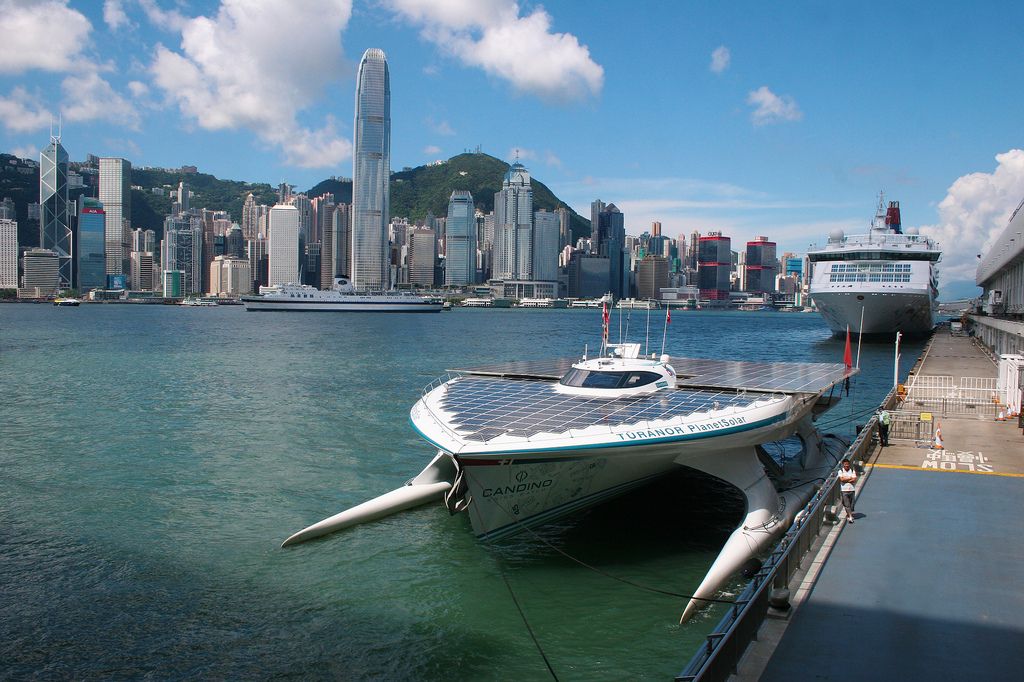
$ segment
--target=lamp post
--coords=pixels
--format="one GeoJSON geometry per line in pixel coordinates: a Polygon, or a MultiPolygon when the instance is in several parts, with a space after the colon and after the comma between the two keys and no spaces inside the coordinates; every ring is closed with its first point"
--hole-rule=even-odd
{"type": "Polygon", "coordinates": [[[899,381],[899,366],[900,354],[899,350],[902,333],[897,330],[895,342],[894,365],[894,387],[898,385],[899,381]]]}

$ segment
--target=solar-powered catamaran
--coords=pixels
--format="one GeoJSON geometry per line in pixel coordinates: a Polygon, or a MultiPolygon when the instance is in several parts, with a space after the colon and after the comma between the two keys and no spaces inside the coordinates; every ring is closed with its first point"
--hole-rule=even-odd
{"type": "Polygon", "coordinates": [[[732,484],[744,493],[748,510],[742,523],[734,530],[684,612],[686,619],[789,525],[833,462],[826,461],[825,440],[812,425],[815,409],[830,401],[823,395],[857,371],[844,364],[804,363],[768,363],[640,355],[640,344],[605,344],[599,357],[506,363],[453,370],[427,387],[409,414],[414,429],[438,451],[428,466],[403,487],[324,520],[287,538],[286,546],[441,498],[451,511],[468,513],[474,533],[483,540],[497,540],[589,507],[643,485],[682,466],[701,471],[732,484]],[[782,468],[760,446],[796,436],[800,454],[782,468]]]}

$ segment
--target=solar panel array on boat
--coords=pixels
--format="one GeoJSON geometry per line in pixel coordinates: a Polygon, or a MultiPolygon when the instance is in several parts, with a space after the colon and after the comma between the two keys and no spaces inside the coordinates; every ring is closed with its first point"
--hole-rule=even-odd
{"type": "Polygon", "coordinates": [[[567,395],[556,392],[553,382],[534,379],[516,379],[466,375],[448,384],[439,406],[453,416],[447,423],[467,440],[486,441],[504,434],[528,438],[541,433],[563,433],[570,429],[583,429],[594,425],[615,426],[686,416],[694,413],[733,406],[745,407],[758,400],[768,398],[769,394],[726,392],[699,390],[672,390],[632,397],[604,398],[567,395]]]}
{"type": "MultiPolygon", "coordinates": [[[[842,363],[802,363],[756,362],[673,357],[669,360],[679,376],[677,383],[678,387],[725,389],[817,394],[842,381],[848,372],[842,363]]],[[[561,358],[548,360],[520,361],[455,370],[473,375],[554,380],[560,379],[578,359],[561,358]]]]}

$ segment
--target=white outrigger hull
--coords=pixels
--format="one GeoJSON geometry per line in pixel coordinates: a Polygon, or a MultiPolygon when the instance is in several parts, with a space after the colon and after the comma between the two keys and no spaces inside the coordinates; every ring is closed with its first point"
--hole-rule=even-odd
{"type": "Polygon", "coordinates": [[[826,290],[816,291],[812,289],[810,295],[822,316],[835,335],[845,334],[847,328],[853,333],[859,333],[861,328],[861,315],[863,310],[863,334],[868,335],[894,334],[899,330],[905,335],[920,336],[928,333],[934,328],[937,302],[928,290],[873,291],[869,290],[826,290]]]}

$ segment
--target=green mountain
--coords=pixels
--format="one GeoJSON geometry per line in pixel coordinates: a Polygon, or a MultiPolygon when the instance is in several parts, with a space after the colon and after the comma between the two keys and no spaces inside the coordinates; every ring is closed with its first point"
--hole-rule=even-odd
{"type": "MultiPolygon", "coordinates": [[[[471,191],[477,208],[485,212],[493,211],[494,194],[500,190],[503,177],[510,165],[499,159],[482,153],[466,153],[454,157],[443,163],[404,169],[391,176],[391,215],[422,221],[429,212],[438,217],[446,215],[449,198],[453,190],[471,191]]],[[[258,203],[273,204],[276,200],[276,189],[269,184],[220,179],[210,174],[155,168],[133,168],[131,222],[134,228],[153,229],[161,239],[164,218],[171,210],[172,194],[183,179],[193,192],[191,206],[228,211],[234,221],[240,221],[242,205],[250,191],[258,203]]],[[[27,205],[38,201],[39,173],[10,154],[0,154],[0,199],[9,196],[14,200],[19,224],[19,245],[38,246],[38,227],[27,224],[27,205]]],[[[565,205],[570,211],[573,240],[590,234],[590,221],[579,215],[554,195],[546,185],[532,178],[534,209],[554,210],[565,205]]],[[[305,193],[311,197],[332,192],[338,202],[351,203],[351,181],[331,178],[319,183],[305,193]]]]}
{"type": "MultiPolygon", "coordinates": [[[[390,215],[406,217],[412,221],[424,219],[429,212],[440,218],[446,215],[450,196],[453,190],[469,190],[472,194],[476,207],[486,213],[493,210],[494,196],[501,188],[502,180],[509,167],[507,163],[490,155],[479,153],[465,153],[456,156],[441,164],[421,166],[392,173],[390,215]]],[[[535,178],[531,178],[534,208],[552,211],[563,206],[570,210],[573,240],[590,235],[590,221],[584,218],[555,196],[547,186],[535,178]]],[[[350,180],[327,179],[305,192],[310,197],[329,192],[333,193],[337,201],[351,203],[352,188],[350,180]]]]}
{"type": "Polygon", "coordinates": [[[164,218],[170,211],[179,182],[184,181],[193,193],[190,204],[194,207],[228,211],[235,222],[241,221],[242,207],[248,194],[252,192],[257,203],[274,204],[277,199],[277,190],[268,184],[219,179],[213,175],[202,173],[183,173],[177,170],[150,168],[133,168],[131,184],[144,189],[133,189],[131,219],[133,227],[142,227],[155,230],[161,235],[164,218]],[[163,189],[163,193],[153,194],[153,188],[163,189]]]}

